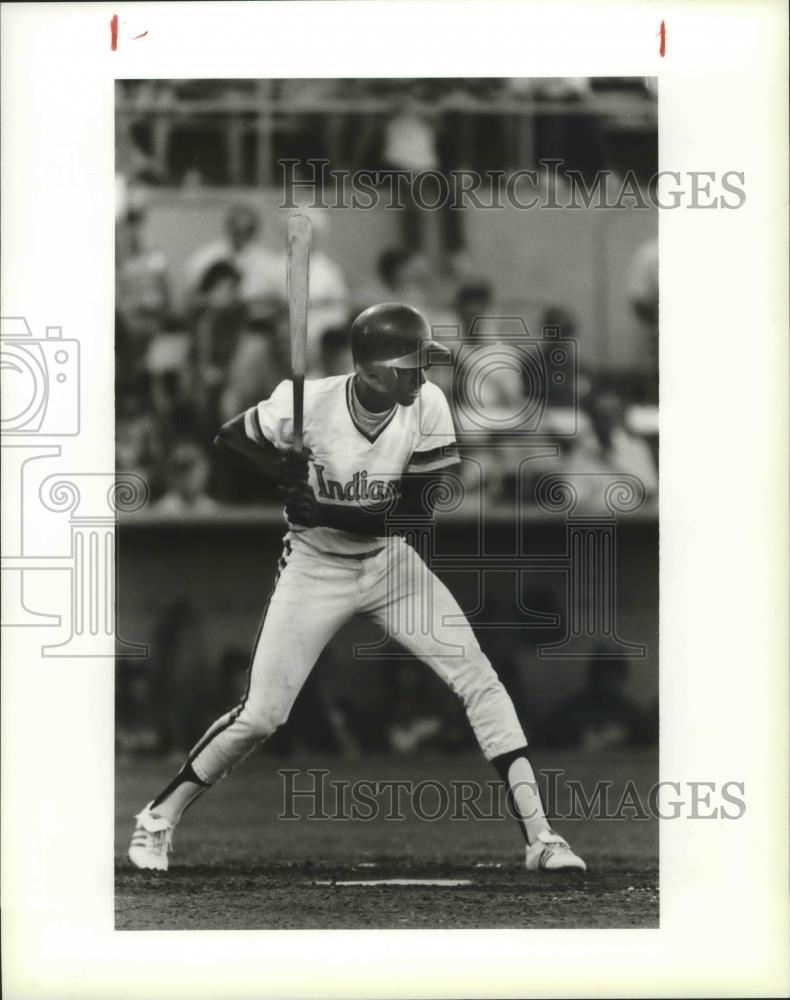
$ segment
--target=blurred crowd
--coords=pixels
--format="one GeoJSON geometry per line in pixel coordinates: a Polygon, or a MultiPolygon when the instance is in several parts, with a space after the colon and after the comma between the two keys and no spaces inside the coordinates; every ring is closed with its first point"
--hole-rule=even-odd
{"type": "Polygon", "coordinates": [[[415,170],[470,170],[532,168],[544,157],[559,158],[588,178],[600,169],[632,170],[643,180],[654,171],[657,148],[655,134],[656,89],[652,78],[562,78],[340,79],[224,80],[119,80],[118,163],[125,173],[140,183],[183,187],[270,184],[278,179],[278,161],[323,159],[332,170],[405,168],[415,170]]]}
{"type": "MultiPolygon", "coordinates": [[[[116,227],[116,453],[118,470],[143,475],[151,487],[152,509],[161,513],[210,513],[220,505],[252,503],[269,495],[254,472],[219,455],[210,445],[221,424],[270,394],[290,373],[285,257],[262,243],[264,218],[244,203],[230,209],[216,238],[194,249],[181,274],[179,302],[175,301],[170,263],[162,253],[147,244],[145,199],[129,197],[116,227]]],[[[598,371],[584,361],[584,344],[572,315],[560,304],[545,308],[538,327],[579,345],[558,372],[547,366],[548,347],[537,345],[522,353],[511,328],[501,330],[496,289],[486,280],[461,268],[438,269],[426,253],[403,246],[383,248],[376,261],[376,278],[363,286],[350,280],[332,254],[328,215],[314,211],[308,338],[308,378],[349,373],[353,370],[347,331],[356,312],[377,301],[400,300],[420,308],[442,337],[450,335],[456,354],[456,367],[433,367],[428,376],[442,387],[451,403],[462,451],[474,459],[463,466],[467,491],[484,489],[490,500],[531,502],[534,483],[517,482],[518,457],[511,441],[501,442],[501,427],[526,427],[554,446],[555,454],[529,463],[529,475],[534,481],[547,474],[611,472],[638,475],[648,495],[656,493],[656,426],[650,410],[657,381],[640,373],[598,371]]],[[[646,245],[630,282],[634,316],[657,332],[657,257],[646,245]]]]}
{"type": "MultiPolygon", "coordinates": [[[[144,236],[145,209],[139,205],[130,207],[117,224],[116,359],[117,461],[119,470],[137,472],[149,481],[157,510],[174,513],[210,511],[218,502],[237,503],[255,499],[257,483],[241,470],[218,464],[210,445],[221,424],[266,396],[290,373],[285,259],[260,243],[261,220],[254,211],[241,205],[227,214],[224,231],[189,257],[182,277],[183,301],[178,309],[173,298],[168,262],[161,253],[146,247],[144,236]]],[[[349,309],[349,295],[343,271],[321,247],[320,226],[316,220],[311,264],[310,367],[315,374],[349,369],[344,331],[349,309]]]]}

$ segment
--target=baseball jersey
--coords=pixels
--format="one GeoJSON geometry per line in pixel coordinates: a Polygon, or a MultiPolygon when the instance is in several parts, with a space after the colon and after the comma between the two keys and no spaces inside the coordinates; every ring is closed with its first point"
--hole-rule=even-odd
{"type": "MultiPolygon", "coordinates": [[[[415,403],[408,407],[396,405],[375,434],[369,434],[354,418],[351,405],[352,375],[341,375],[305,382],[303,440],[311,455],[308,480],[319,503],[381,508],[396,494],[403,474],[409,472],[434,472],[456,464],[459,460],[452,419],[447,401],[441,389],[428,381],[424,384],[415,403]]],[[[268,441],[279,449],[291,448],[293,440],[293,388],[290,379],[280,383],[270,397],[245,412],[244,425],[248,438],[261,445],[268,441]]],[[[289,524],[289,532],[323,553],[352,556],[364,554],[376,548],[376,539],[323,526],[311,528],[289,524]]]]}

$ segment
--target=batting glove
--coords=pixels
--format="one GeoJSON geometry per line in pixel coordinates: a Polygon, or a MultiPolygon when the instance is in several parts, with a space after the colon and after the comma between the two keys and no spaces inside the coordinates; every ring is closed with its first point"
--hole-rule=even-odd
{"type": "Polygon", "coordinates": [[[291,487],[299,486],[307,483],[309,459],[307,454],[296,450],[288,450],[281,453],[278,474],[278,484],[281,494],[285,495],[291,487]]]}
{"type": "Polygon", "coordinates": [[[321,524],[321,510],[311,486],[303,482],[303,483],[291,486],[285,492],[285,511],[289,522],[307,527],[315,527],[321,524]]]}

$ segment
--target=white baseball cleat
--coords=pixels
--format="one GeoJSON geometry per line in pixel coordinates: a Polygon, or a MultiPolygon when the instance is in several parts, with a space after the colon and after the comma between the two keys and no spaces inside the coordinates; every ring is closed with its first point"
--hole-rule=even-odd
{"type": "Polygon", "coordinates": [[[526,850],[526,870],[531,871],[586,871],[587,867],[584,861],[574,853],[563,837],[550,830],[541,833],[535,843],[528,846],[526,850]]]}
{"type": "Polygon", "coordinates": [[[128,851],[129,860],[136,868],[168,871],[170,853],[174,828],[173,824],[165,818],[152,815],[149,804],[135,817],[137,822],[128,851]]]}

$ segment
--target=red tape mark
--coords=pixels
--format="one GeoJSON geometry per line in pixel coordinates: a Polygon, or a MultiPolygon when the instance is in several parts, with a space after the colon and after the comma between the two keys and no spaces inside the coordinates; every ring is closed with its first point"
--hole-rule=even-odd
{"type": "Polygon", "coordinates": [[[111,39],[111,51],[117,51],[118,31],[118,15],[113,15],[110,21],[111,39]]]}
{"type": "Polygon", "coordinates": [[[659,53],[660,57],[664,57],[666,52],[666,32],[665,21],[662,19],[660,26],[659,36],[660,40],[659,53]]]}

